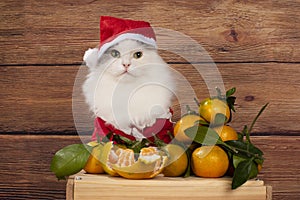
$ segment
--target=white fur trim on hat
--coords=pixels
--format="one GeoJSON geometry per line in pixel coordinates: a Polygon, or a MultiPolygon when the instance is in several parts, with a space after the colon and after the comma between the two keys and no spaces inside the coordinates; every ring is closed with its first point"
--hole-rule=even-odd
{"type": "Polygon", "coordinates": [[[109,42],[102,45],[98,52],[98,59],[102,56],[107,49],[116,44],[126,39],[131,39],[143,42],[143,43],[151,45],[157,48],[157,46],[156,41],[152,38],[147,37],[141,34],[131,33],[125,33],[118,36],[113,40],[109,42]]]}
{"type": "Polygon", "coordinates": [[[83,59],[87,66],[91,68],[91,67],[95,67],[97,64],[98,52],[98,48],[94,48],[92,49],[90,48],[86,51],[85,52],[83,59]]]}

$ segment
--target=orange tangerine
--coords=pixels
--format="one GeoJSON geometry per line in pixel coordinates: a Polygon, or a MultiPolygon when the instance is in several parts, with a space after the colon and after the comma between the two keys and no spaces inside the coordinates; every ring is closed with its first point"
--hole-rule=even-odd
{"type": "Polygon", "coordinates": [[[195,175],[202,177],[222,177],[226,172],[229,166],[229,160],[227,154],[223,149],[218,146],[203,146],[194,150],[192,154],[191,163],[192,169],[195,175]]]}

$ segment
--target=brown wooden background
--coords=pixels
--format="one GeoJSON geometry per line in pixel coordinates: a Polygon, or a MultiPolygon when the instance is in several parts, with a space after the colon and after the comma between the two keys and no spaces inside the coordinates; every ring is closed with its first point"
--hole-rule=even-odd
{"type": "MultiPolygon", "coordinates": [[[[201,1],[171,1],[167,0],[114,2],[114,1],[77,0],[69,1],[1,0],[0,5],[0,132],[0,199],[65,199],[65,181],[57,182],[49,167],[52,156],[60,148],[80,141],[75,130],[72,112],[72,93],[74,81],[85,50],[97,46],[99,39],[99,15],[107,15],[149,21],[153,26],[175,30],[185,34],[197,41],[206,49],[218,66],[226,88],[237,87],[237,110],[232,125],[239,130],[255,116],[261,106],[268,102],[269,106],[258,122],[254,130],[254,141],[265,153],[266,160],[259,178],[273,186],[273,199],[298,199],[300,195],[300,117],[300,47],[300,1],[279,1],[232,1],[207,0],[201,1]]],[[[172,67],[186,76],[196,91],[199,99],[207,96],[207,89],[201,78],[197,76],[188,62],[168,52],[162,52],[162,56],[172,67]]],[[[175,109],[179,107],[174,103],[176,120],[180,114],[175,109]]],[[[199,59],[193,62],[206,62],[199,59]]]]}

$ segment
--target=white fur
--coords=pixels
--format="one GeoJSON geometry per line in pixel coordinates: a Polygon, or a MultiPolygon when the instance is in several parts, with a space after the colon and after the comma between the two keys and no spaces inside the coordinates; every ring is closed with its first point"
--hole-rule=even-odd
{"type": "Polygon", "coordinates": [[[90,49],[84,54],[84,60],[90,71],[84,84],[83,89],[86,101],[95,115],[103,119],[117,128],[128,134],[133,135],[138,138],[142,137],[141,133],[142,129],[155,123],[156,118],[170,118],[171,114],[169,110],[175,87],[175,83],[171,75],[171,69],[161,58],[157,53],[156,49],[152,48],[148,45],[132,40],[127,39],[120,42],[106,51],[98,62],[97,57],[98,48],[90,49]],[[113,58],[110,53],[112,49],[118,50],[121,56],[118,58],[113,58]],[[144,55],[138,59],[134,58],[133,54],[140,50],[144,55]],[[127,72],[123,64],[130,64],[127,72]]]}

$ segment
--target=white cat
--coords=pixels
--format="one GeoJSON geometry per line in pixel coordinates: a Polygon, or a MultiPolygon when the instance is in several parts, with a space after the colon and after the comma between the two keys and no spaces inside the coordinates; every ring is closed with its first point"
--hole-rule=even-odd
{"type": "Polygon", "coordinates": [[[111,47],[98,59],[98,48],[90,49],[84,54],[84,60],[89,68],[89,73],[86,80],[83,85],[83,90],[86,100],[91,110],[96,116],[101,118],[118,129],[127,134],[132,135],[137,138],[143,138],[142,132],[143,128],[148,127],[154,124],[157,118],[165,118],[167,119],[171,117],[170,108],[173,95],[175,88],[175,80],[173,79],[171,69],[158,54],[156,49],[151,46],[135,40],[126,39],[111,47]]]}

